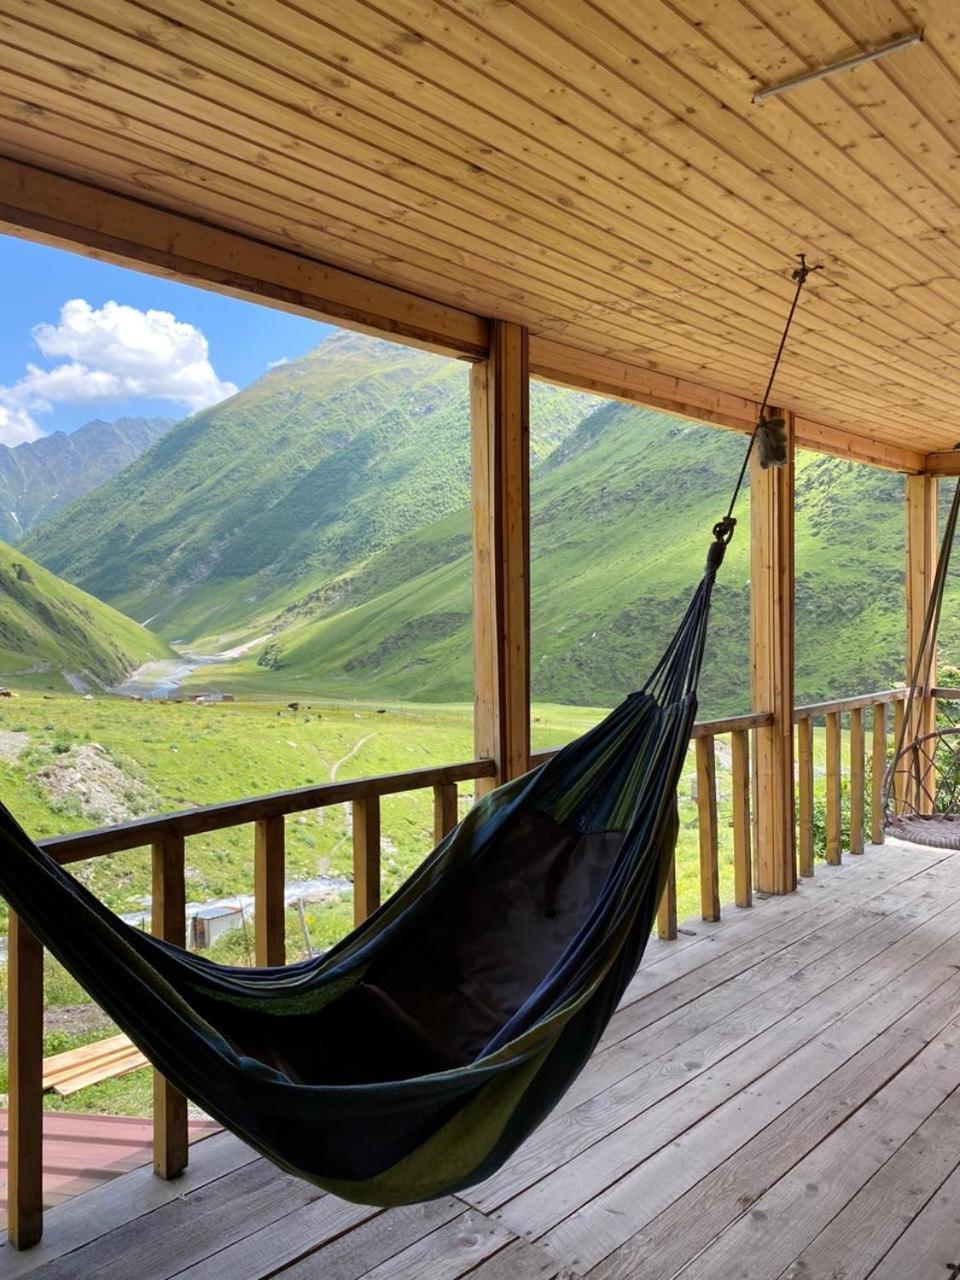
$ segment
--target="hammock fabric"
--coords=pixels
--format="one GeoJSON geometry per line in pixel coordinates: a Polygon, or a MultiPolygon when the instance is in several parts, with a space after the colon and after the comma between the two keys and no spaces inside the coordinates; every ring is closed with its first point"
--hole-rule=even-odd
{"type": "Polygon", "coordinates": [[[706,573],[668,650],[646,684],[595,728],[535,771],[488,794],[371,919],[321,957],[283,967],[250,969],[217,965],[129,927],[30,840],[6,809],[0,813],[0,891],[19,916],[171,1082],[196,1104],[277,1164],[351,1200],[386,1206],[425,1200],[468,1186],[493,1173],[557,1102],[588,1059],[641,959],[673,855],[678,828],[676,789],[692,730],[710,594],[733,522],[718,525],[706,573]]]}

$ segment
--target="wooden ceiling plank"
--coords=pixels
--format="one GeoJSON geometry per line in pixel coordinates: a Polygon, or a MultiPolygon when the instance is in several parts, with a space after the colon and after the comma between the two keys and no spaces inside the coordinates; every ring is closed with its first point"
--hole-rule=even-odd
{"type": "MultiPolygon", "coordinates": [[[[681,81],[671,80],[673,92],[682,98],[699,84],[710,95],[699,114],[701,131],[708,126],[726,140],[728,147],[733,137],[744,137],[744,162],[749,165],[752,150],[755,166],[764,180],[773,183],[779,171],[766,163],[771,143],[782,160],[793,161],[793,183],[800,183],[797,206],[803,208],[802,190],[830,160],[838,160],[831,173],[843,172],[843,154],[834,147],[829,158],[825,153],[823,140],[807,131],[805,146],[797,123],[788,117],[750,106],[748,81],[734,92],[729,68],[723,74],[717,69],[729,52],[707,41],[699,25],[687,22],[664,5],[656,5],[655,16],[643,24],[644,44],[611,22],[605,40],[608,57],[620,60],[635,77],[641,75],[649,86],[679,72],[681,81]],[[714,102],[712,115],[707,109],[714,102]]],[[[930,265],[919,250],[895,231],[862,218],[858,223],[816,241],[815,247],[830,257],[841,257],[865,244],[894,271],[903,273],[902,283],[923,281],[930,276],[930,265]]],[[[925,296],[922,302],[946,321],[952,316],[952,303],[933,296],[925,296]]],[[[562,0],[539,0],[554,14],[563,12],[562,0]]],[[[735,0],[714,0],[722,5],[721,13],[736,13],[735,0]]],[[[598,7],[611,12],[611,0],[598,0],[598,7]]],[[[591,17],[589,31],[595,25],[591,17]]]]}
{"type": "Polygon", "coordinates": [[[653,305],[655,305],[654,303],[653,305]]]}
{"type": "Polygon", "coordinates": [[[24,232],[63,245],[81,245],[107,260],[154,269],[161,274],[188,279],[251,300],[266,300],[285,309],[406,341],[451,355],[479,358],[487,351],[487,323],[485,319],[203,223],[0,157],[0,222],[16,235],[24,232]]]}
{"type": "MultiPolygon", "coordinates": [[[[476,305],[476,300],[474,299],[459,298],[457,300],[460,304],[465,305],[469,302],[470,305],[476,305]]],[[[357,206],[355,210],[355,214],[359,214],[362,217],[367,211],[361,206],[357,206]]],[[[426,241],[426,249],[429,250],[431,243],[429,236],[426,241]]],[[[78,140],[89,145],[91,140],[84,138],[78,140]]],[[[227,192],[227,195],[232,196],[237,196],[243,193],[227,192]]],[[[30,112],[28,112],[28,119],[33,110],[33,105],[31,104],[30,112]]],[[[494,276],[493,280],[494,286],[498,282],[494,276]]],[[[616,315],[616,308],[614,304],[614,308],[612,314],[616,315]]],[[[576,302],[576,298],[571,298],[571,301],[576,302]]],[[[152,160],[154,157],[148,157],[148,160],[152,160]]],[[[162,160],[159,164],[159,167],[162,167],[162,160]]],[[[378,248],[383,248],[381,244],[378,248]]],[[[462,263],[454,265],[463,265],[462,263]]]]}

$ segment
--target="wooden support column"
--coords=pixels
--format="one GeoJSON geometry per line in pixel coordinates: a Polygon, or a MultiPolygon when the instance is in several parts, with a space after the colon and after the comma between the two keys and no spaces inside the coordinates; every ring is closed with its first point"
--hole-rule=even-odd
{"type": "MultiPolygon", "coordinates": [[[[152,887],[151,922],[153,935],[181,947],[186,944],[185,871],[185,849],[183,835],[170,832],[152,844],[152,887]]],[[[171,1179],[180,1175],[188,1164],[188,1115],[186,1098],[159,1073],[154,1071],[154,1167],[157,1174],[164,1179],[171,1179]]]]}
{"type": "Polygon", "coordinates": [[[497,321],[492,323],[490,356],[471,369],[474,584],[475,747],[477,756],[494,759],[499,783],[527,772],[530,736],[529,623],[529,414],[528,334],[520,325],[497,321]]]}
{"type": "Polygon", "coordinates": [[[356,799],[352,802],[352,820],[354,887],[354,924],[361,925],[380,905],[381,840],[380,829],[380,798],[375,795],[356,799]]]}
{"type": "Polygon", "coordinates": [[[26,1249],[40,1241],[42,1230],[42,1132],[43,1112],[42,1089],[43,1025],[43,950],[40,942],[11,911],[8,932],[8,1057],[9,1071],[7,1209],[9,1239],[16,1249],[26,1249]]]}
{"type": "MultiPolygon", "coordinates": [[[[924,620],[937,563],[937,477],[930,475],[908,475],[906,483],[906,680],[910,682],[921,648],[924,620]]],[[[936,718],[935,700],[925,691],[915,700],[910,723],[906,729],[905,743],[934,730],[936,718]]],[[[920,812],[929,812],[931,808],[930,796],[924,793],[917,796],[909,793],[917,789],[907,782],[909,801],[918,805],[920,812]]],[[[936,661],[934,656],[929,675],[929,689],[936,684],[936,661]]]]}
{"type": "Polygon", "coordinates": [[[793,755],[794,665],[794,436],[792,414],[784,414],[788,436],[788,462],[784,467],[762,470],[755,453],[751,465],[751,685],[753,710],[772,714],[773,722],[756,730],[756,792],[757,888],[766,893],[787,893],[796,888],[793,755]]]}

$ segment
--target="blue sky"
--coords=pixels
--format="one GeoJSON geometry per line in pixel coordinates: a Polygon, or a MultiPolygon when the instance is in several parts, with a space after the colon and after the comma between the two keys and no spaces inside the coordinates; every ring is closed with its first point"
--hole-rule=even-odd
{"type": "Polygon", "coordinates": [[[11,444],[59,429],[69,432],[96,416],[110,420],[126,415],[182,417],[257,379],[273,363],[295,357],[318,344],[332,327],[269,308],[95,261],[83,256],[0,235],[0,280],[4,281],[0,310],[0,443],[11,444]]]}

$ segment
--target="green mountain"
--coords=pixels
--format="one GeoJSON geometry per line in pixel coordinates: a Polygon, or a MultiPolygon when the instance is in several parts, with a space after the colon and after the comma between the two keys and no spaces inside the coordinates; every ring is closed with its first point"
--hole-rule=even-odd
{"type": "Polygon", "coordinates": [[[49,572],[5,543],[0,543],[0,679],[59,688],[70,686],[77,690],[119,683],[132,669],[147,661],[175,657],[167,645],[137,623],[49,572]]]}
{"type": "MultiPolygon", "coordinates": [[[[712,525],[723,512],[745,447],[744,437],[679,423],[660,414],[620,404],[605,404],[585,420],[537,470],[531,483],[533,700],[609,706],[642,681],[673,632],[702,568],[712,525]]],[[[408,536],[323,592],[308,593],[273,619],[261,617],[255,626],[273,633],[270,643],[233,665],[233,679],[279,689],[302,687],[346,696],[362,689],[368,696],[448,701],[471,696],[471,581],[469,512],[465,509],[408,536]]],[[[903,478],[809,453],[799,455],[797,470],[797,689],[808,700],[886,686],[903,676],[903,478]]],[[[706,714],[724,714],[748,707],[749,495],[737,509],[740,525],[717,583],[701,697],[706,714]]]]}
{"type": "MultiPolygon", "coordinates": [[[[216,667],[217,685],[280,694],[444,701],[467,700],[472,691],[468,380],[463,364],[341,332],[303,358],[268,374],[229,401],[179,424],[125,471],[36,530],[27,544],[34,555],[76,583],[196,651],[237,653],[216,667]]],[[[537,385],[532,403],[532,682],[535,701],[609,705],[642,681],[673,630],[701,571],[712,524],[722,514],[745,447],[743,436],[682,422],[654,412],[537,385]]],[[[797,688],[801,699],[822,698],[884,686],[902,678],[904,483],[899,475],[803,453],[797,467],[797,688]]],[[[702,690],[704,713],[727,713],[748,706],[749,494],[737,512],[741,523],[718,582],[702,690]]],[[[947,603],[945,638],[956,632],[960,611],[947,603]]]]}
{"type": "Polygon", "coordinates": [[[0,538],[16,543],[39,522],[49,518],[129,465],[173,425],[173,420],[164,418],[123,418],[113,422],[93,420],[69,434],[60,431],[14,446],[0,445],[0,538]]]}
{"type": "MultiPolygon", "coordinates": [[[[341,331],[302,358],[276,368],[231,399],[182,422],[122,473],[35,531],[24,545],[45,565],[173,640],[190,640],[244,630],[251,615],[277,610],[311,584],[319,588],[417,528],[461,507],[469,499],[468,372],[466,364],[341,331]]],[[[596,403],[593,398],[542,386],[533,400],[531,435],[533,456],[545,455],[596,403]]]]}

